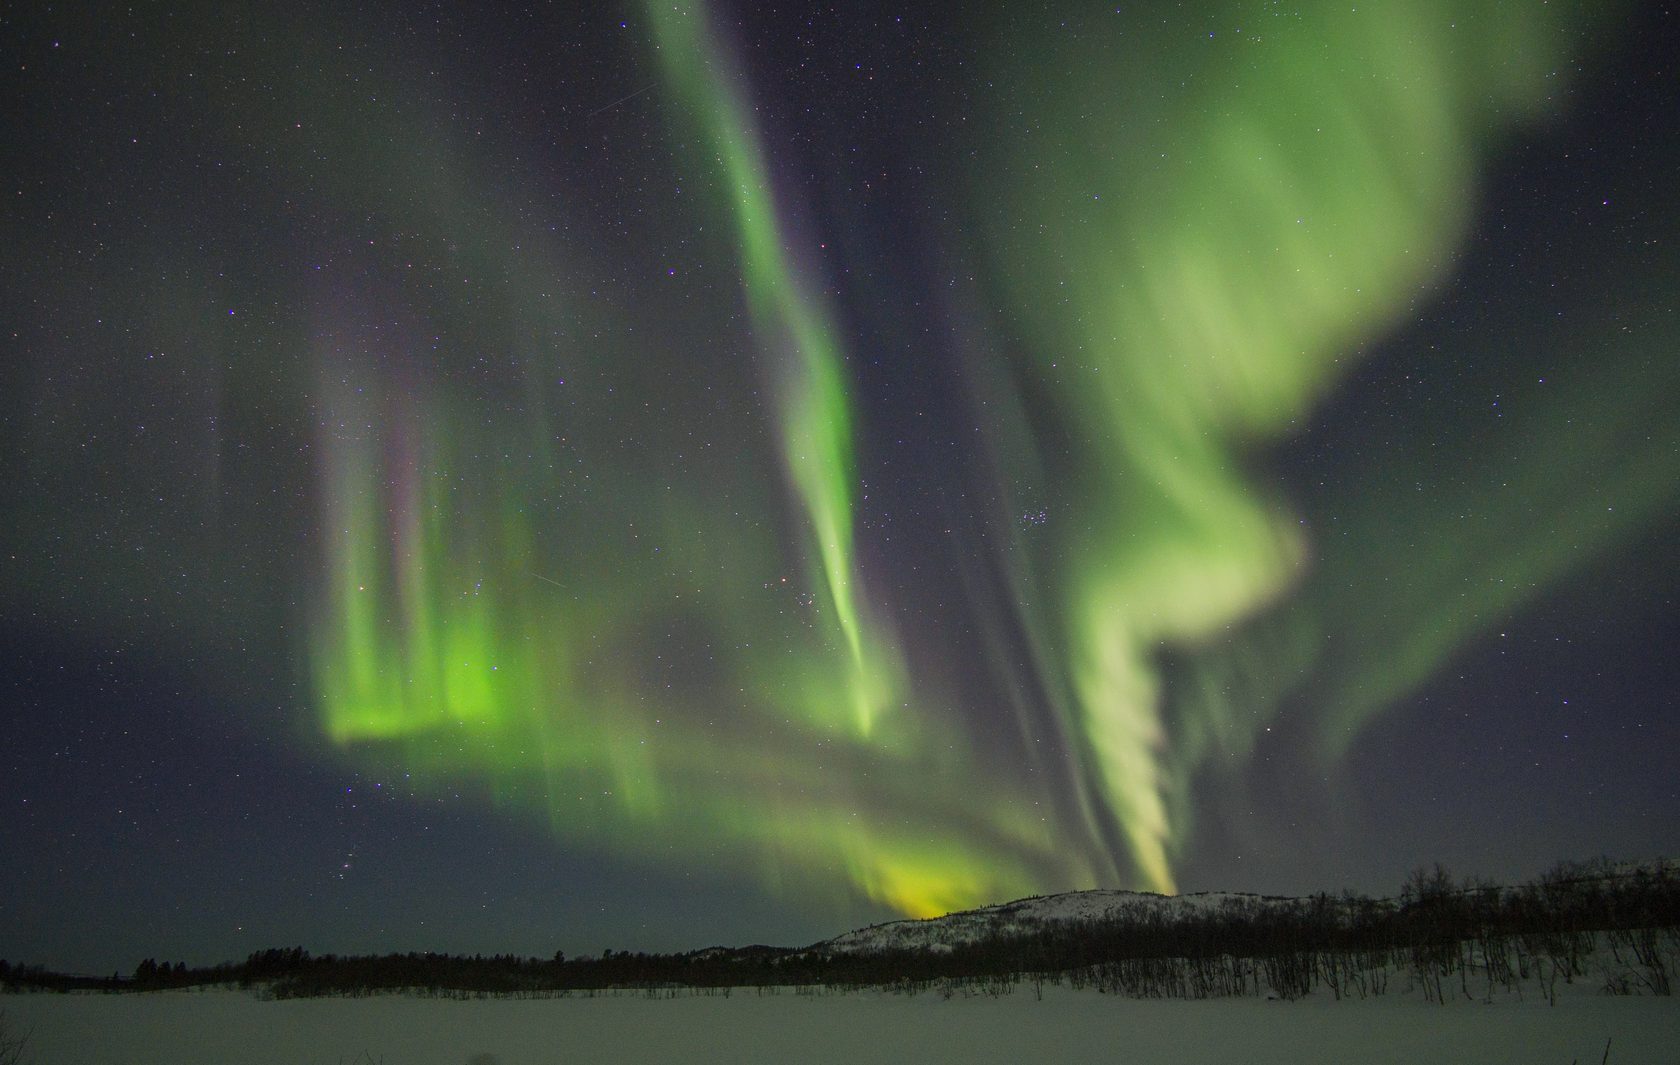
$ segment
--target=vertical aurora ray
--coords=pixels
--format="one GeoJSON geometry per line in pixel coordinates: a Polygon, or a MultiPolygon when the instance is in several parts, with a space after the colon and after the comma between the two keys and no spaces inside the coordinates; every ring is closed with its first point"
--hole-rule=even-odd
{"type": "MultiPolygon", "coordinates": [[[[519,235],[518,224],[469,196],[470,174],[442,181],[463,195],[461,209],[529,251],[505,268],[507,284],[469,305],[415,299],[401,288],[337,298],[318,336],[316,408],[326,564],[308,641],[322,732],[352,759],[406,782],[419,796],[479,794],[512,811],[539,814],[561,838],[667,866],[697,864],[818,899],[857,896],[918,917],[1039,890],[1099,884],[1107,861],[1039,810],[1037,784],[997,774],[971,743],[940,692],[924,684],[913,691],[894,636],[863,602],[853,539],[852,410],[830,314],[786,254],[763,160],[734,100],[710,74],[702,27],[685,16],[659,15],[661,47],[676,94],[694,103],[721,170],[755,346],[766,355],[776,404],[766,432],[757,398],[764,369],[743,365],[727,308],[676,321],[622,321],[545,299],[543,277],[565,276],[563,250],[519,235]],[[497,321],[533,320],[535,341],[495,375],[446,373],[497,321]],[[412,307],[402,343],[372,307],[412,307]],[[787,583],[812,558],[807,580],[787,583]]],[[[380,193],[392,229],[427,231],[435,207],[408,218],[401,188],[380,193]]]]}
{"type": "Polygon", "coordinates": [[[869,736],[901,685],[897,651],[859,599],[860,577],[853,547],[853,486],[856,480],[852,435],[853,412],[831,315],[787,250],[790,238],[777,212],[773,184],[758,137],[736,88],[741,79],[708,25],[705,4],[682,7],[650,1],[647,7],[664,73],[675,96],[697,123],[721,167],[724,199],[736,234],[745,294],[775,379],[783,458],[809,522],[828,599],[853,665],[848,696],[857,731],[869,736]]]}
{"type": "Polygon", "coordinates": [[[718,602],[716,588],[692,589],[684,606],[659,582],[588,582],[541,561],[559,580],[527,580],[540,536],[518,506],[462,497],[450,440],[461,424],[446,410],[392,397],[393,411],[370,410],[367,387],[328,388],[321,449],[332,458],[323,483],[329,510],[329,574],[312,656],[326,735],[360,759],[403,776],[419,793],[477,787],[508,808],[540,810],[564,838],[610,843],[615,851],[673,862],[704,854],[710,864],[751,869],[766,883],[832,890],[837,882],[900,912],[926,916],[1048,883],[1096,881],[1078,854],[1063,853],[1054,831],[1004,788],[979,798],[970,793],[976,768],[949,754],[950,744],[884,747],[818,717],[790,716],[848,673],[826,667],[821,645],[772,645],[763,661],[748,654],[709,684],[689,679],[673,687],[635,667],[657,629],[694,625],[692,636],[743,624],[741,606],[718,602]],[[792,677],[767,665],[792,651],[801,656],[792,677]],[[410,450],[404,443],[424,423],[427,442],[410,450]]]}

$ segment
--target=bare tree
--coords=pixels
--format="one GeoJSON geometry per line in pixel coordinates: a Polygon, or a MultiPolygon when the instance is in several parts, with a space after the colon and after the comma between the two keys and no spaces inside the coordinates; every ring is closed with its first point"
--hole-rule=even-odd
{"type": "Polygon", "coordinates": [[[25,1053],[31,1034],[27,1031],[20,1034],[14,1033],[8,1024],[4,1011],[0,1009],[0,1065],[23,1065],[26,1060],[25,1053]]]}

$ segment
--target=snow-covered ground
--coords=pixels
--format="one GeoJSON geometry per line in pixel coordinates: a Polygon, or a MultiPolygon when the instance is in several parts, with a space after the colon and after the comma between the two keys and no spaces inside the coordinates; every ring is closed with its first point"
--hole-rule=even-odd
{"type": "Polygon", "coordinates": [[[755,994],[651,1000],[633,995],[537,1000],[450,1001],[402,997],[265,1001],[232,990],[121,995],[25,995],[0,997],[8,1028],[34,1031],[23,1060],[41,1065],[347,1065],[538,1065],[544,1063],[730,1062],[861,1063],[1101,1062],[1241,1065],[1339,1063],[1511,1063],[1515,1065],[1599,1065],[1608,1041],[1611,1065],[1671,1065],[1680,1059],[1680,999],[1571,994],[1552,1007],[1538,1001],[1430,1005],[1411,995],[1359,1001],[1140,1001],[1049,987],[1040,1002],[1029,987],[1003,997],[755,994]]]}

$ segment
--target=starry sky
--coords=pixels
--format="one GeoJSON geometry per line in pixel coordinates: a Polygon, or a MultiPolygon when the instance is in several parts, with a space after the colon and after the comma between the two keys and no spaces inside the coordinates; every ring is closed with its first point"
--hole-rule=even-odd
{"type": "Polygon", "coordinates": [[[0,956],[98,974],[156,955],[207,964],[268,947],[541,954],[809,942],[864,923],[1077,888],[1391,893],[1418,864],[1521,879],[1563,858],[1680,854],[1680,231],[1676,16],[1667,4],[1216,2],[1173,4],[303,3],[21,5],[0,14],[7,170],[0,275],[0,956]]]}

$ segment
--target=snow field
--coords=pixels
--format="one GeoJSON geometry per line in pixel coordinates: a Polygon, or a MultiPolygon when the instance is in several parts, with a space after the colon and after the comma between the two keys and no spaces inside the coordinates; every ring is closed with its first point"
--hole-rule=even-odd
{"type": "Polygon", "coordinates": [[[754,993],[650,999],[638,993],[532,1000],[442,1000],[399,996],[267,1001],[234,990],[120,995],[13,995],[0,997],[8,1028],[32,1033],[23,1061],[43,1065],[548,1065],[552,1063],[991,1063],[1170,1063],[1174,1065],[1313,1065],[1317,1063],[1486,1063],[1490,1065],[1599,1065],[1609,1039],[1612,1065],[1671,1065],[1680,1060],[1680,1000],[1569,994],[1554,1007],[1539,1001],[1431,1005],[1411,995],[1337,1003],[1324,996],[1291,1003],[1254,1000],[1142,1001],[1046,986],[1041,1001],[1026,987],[1003,997],[919,995],[754,993]]]}

